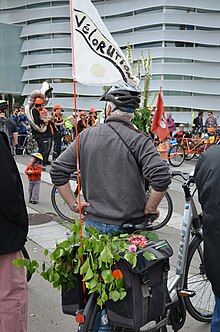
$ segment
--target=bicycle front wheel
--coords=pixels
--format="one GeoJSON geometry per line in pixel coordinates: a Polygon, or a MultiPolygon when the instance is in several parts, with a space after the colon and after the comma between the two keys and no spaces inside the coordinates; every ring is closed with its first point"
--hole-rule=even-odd
{"type": "MultiPolygon", "coordinates": [[[[58,190],[56,186],[53,186],[51,193],[51,200],[53,207],[56,212],[62,219],[67,220],[71,222],[74,222],[74,216],[73,212],[66,203],[60,195],[58,190]]],[[[77,194],[77,183],[75,180],[71,180],[70,182],[71,188],[74,194],[77,194]]]]}
{"type": "Polygon", "coordinates": [[[178,144],[174,144],[176,145],[173,145],[168,154],[168,159],[171,166],[176,167],[180,166],[184,161],[184,149],[178,144]]]}
{"type": "Polygon", "coordinates": [[[165,195],[163,198],[160,203],[158,207],[159,212],[160,210],[160,215],[158,219],[153,222],[153,230],[157,230],[161,228],[167,224],[171,217],[173,212],[173,205],[171,197],[167,191],[165,195]]]}
{"type": "Polygon", "coordinates": [[[195,292],[195,296],[189,297],[184,298],[187,311],[193,318],[201,322],[209,322],[211,321],[214,309],[214,295],[212,291],[211,283],[207,278],[205,269],[204,264],[204,257],[203,253],[204,251],[204,247],[203,238],[197,235],[192,241],[190,245],[188,255],[186,269],[185,281],[184,288],[195,292]]]}

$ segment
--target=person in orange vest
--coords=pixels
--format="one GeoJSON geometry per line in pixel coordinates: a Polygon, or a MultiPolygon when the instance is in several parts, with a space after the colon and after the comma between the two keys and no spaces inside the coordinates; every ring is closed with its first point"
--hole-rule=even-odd
{"type": "Polygon", "coordinates": [[[41,179],[42,167],[41,163],[43,162],[43,157],[40,153],[36,152],[38,153],[33,153],[31,154],[32,158],[31,157],[30,163],[25,170],[25,174],[28,176],[29,184],[29,203],[36,204],[39,202],[40,184],[41,179]]]}
{"type": "Polygon", "coordinates": [[[55,160],[61,153],[61,135],[63,131],[64,120],[63,119],[61,114],[62,110],[60,105],[59,104],[55,104],[53,108],[54,114],[54,123],[56,130],[54,131],[53,142],[54,140],[53,155],[53,160],[55,160]]]}
{"type": "Polygon", "coordinates": [[[89,126],[93,126],[97,125],[97,112],[94,108],[90,108],[89,114],[88,123],[89,126]]]}
{"type": "Polygon", "coordinates": [[[79,133],[88,127],[88,125],[86,117],[86,112],[84,111],[80,111],[79,114],[80,120],[78,122],[78,133],[79,133]]]}

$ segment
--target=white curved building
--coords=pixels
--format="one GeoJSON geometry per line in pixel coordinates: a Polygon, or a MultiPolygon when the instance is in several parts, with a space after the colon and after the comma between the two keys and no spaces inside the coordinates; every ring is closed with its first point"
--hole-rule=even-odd
{"type": "MultiPolygon", "coordinates": [[[[156,0],[98,0],[92,1],[98,10],[106,25],[124,52],[128,42],[132,45],[134,61],[138,58],[142,51],[146,57],[149,49],[152,59],[152,79],[150,89],[152,96],[163,86],[164,102],[167,111],[172,111],[177,118],[182,116],[182,112],[187,112],[182,119],[190,121],[192,111],[202,110],[206,111],[211,110],[218,112],[220,101],[220,0],[156,0]]],[[[54,89],[50,104],[59,103],[65,108],[69,109],[73,108],[73,87],[71,73],[71,49],[69,1],[23,0],[0,0],[0,23],[6,23],[21,27],[20,39],[22,40],[22,46],[20,50],[22,57],[21,68],[23,72],[21,80],[23,87],[21,94],[25,96],[35,89],[45,80],[49,81],[54,89]]],[[[101,87],[90,87],[77,84],[77,108],[82,109],[96,108],[101,109],[102,105],[98,100],[103,91],[101,87]]]]}

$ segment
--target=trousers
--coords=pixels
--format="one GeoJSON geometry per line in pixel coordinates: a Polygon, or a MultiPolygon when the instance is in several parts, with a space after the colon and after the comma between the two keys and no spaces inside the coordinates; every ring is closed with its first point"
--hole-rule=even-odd
{"type": "MultiPolygon", "coordinates": [[[[88,219],[86,221],[86,226],[89,228],[93,227],[100,231],[100,232],[111,235],[114,233],[119,231],[119,227],[121,227],[117,225],[105,224],[98,223],[88,219]]],[[[111,332],[111,326],[107,325],[105,321],[106,313],[104,308],[102,311],[98,312],[97,316],[95,320],[94,329],[93,327],[93,332],[111,332]]]]}
{"type": "Polygon", "coordinates": [[[211,324],[211,332],[219,332],[220,330],[220,298],[216,296],[215,297],[215,306],[213,314],[213,316],[211,324]]]}
{"type": "Polygon", "coordinates": [[[34,201],[38,203],[39,201],[40,186],[40,182],[42,181],[38,180],[36,181],[29,181],[29,201],[34,201]]]}
{"type": "Polygon", "coordinates": [[[16,330],[16,332],[27,332],[27,312],[28,308],[27,291],[27,285],[25,269],[23,267],[15,268],[12,262],[14,258],[23,258],[22,254],[21,252],[9,253],[11,254],[0,255],[0,332],[12,332],[16,330]]]}

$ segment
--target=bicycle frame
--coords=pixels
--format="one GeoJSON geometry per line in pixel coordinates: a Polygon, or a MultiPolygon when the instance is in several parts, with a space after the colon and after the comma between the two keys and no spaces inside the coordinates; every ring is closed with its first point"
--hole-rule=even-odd
{"type": "Polygon", "coordinates": [[[178,300],[178,296],[177,291],[183,289],[184,285],[185,275],[186,264],[187,260],[188,250],[190,242],[190,235],[199,234],[202,236],[202,231],[201,227],[198,229],[193,227],[193,220],[198,220],[198,215],[196,207],[193,199],[193,195],[191,194],[190,190],[187,185],[182,185],[185,195],[185,199],[183,219],[181,233],[181,237],[179,245],[177,260],[176,265],[176,272],[175,277],[171,284],[168,287],[168,291],[170,295],[171,301],[174,302],[178,300]]]}
{"type": "Polygon", "coordinates": [[[202,138],[189,138],[183,137],[181,141],[180,145],[182,145],[184,149],[186,154],[200,154],[201,152],[202,151],[198,149],[202,146],[203,144],[204,146],[203,151],[204,151],[208,148],[210,144],[208,139],[203,140],[202,138]],[[194,148],[190,148],[190,146],[189,141],[193,142],[196,145],[192,147],[194,148]],[[184,144],[186,144],[186,147],[184,147],[184,144]]]}

